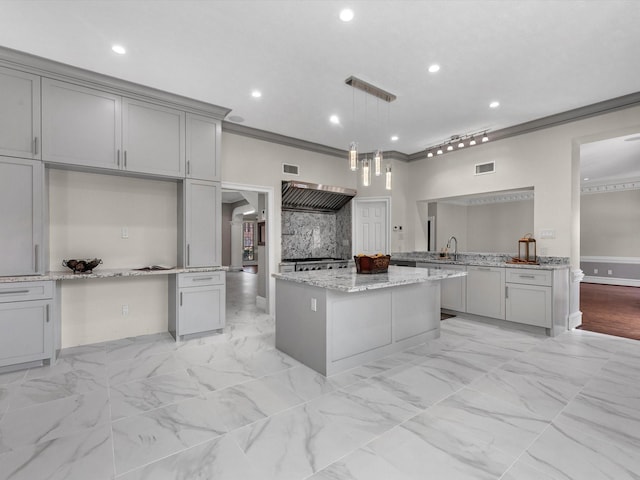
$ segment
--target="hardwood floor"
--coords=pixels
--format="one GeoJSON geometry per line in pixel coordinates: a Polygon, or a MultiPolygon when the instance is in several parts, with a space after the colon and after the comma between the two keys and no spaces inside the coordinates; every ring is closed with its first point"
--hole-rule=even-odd
{"type": "Polygon", "coordinates": [[[580,287],[580,308],[583,314],[581,329],[639,340],[640,340],[640,287],[606,285],[587,283],[582,283],[580,287]]]}

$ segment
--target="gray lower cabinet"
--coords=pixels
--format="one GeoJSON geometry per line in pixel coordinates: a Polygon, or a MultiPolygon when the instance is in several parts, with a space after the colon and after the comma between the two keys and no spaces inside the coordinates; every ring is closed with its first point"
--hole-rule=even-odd
{"type": "Polygon", "coordinates": [[[506,273],[505,301],[506,311],[506,320],[526,324],[548,328],[552,327],[553,320],[552,311],[553,296],[552,279],[552,272],[530,269],[508,269],[506,273]]]}
{"type": "Polygon", "coordinates": [[[208,267],[221,265],[221,187],[219,182],[211,182],[198,180],[186,179],[180,186],[179,196],[180,204],[178,208],[179,216],[179,221],[183,230],[183,235],[179,236],[178,255],[178,262],[187,267],[208,267]]]}
{"type": "Polygon", "coordinates": [[[467,266],[466,312],[468,313],[505,320],[505,269],[501,267],[467,266]]]}
{"type": "Polygon", "coordinates": [[[169,278],[169,331],[177,340],[184,336],[218,330],[224,328],[226,315],[225,298],[226,275],[224,271],[216,271],[214,272],[192,273],[177,274],[169,278]]]}
{"type": "Polygon", "coordinates": [[[0,284],[0,340],[0,367],[42,360],[53,360],[54,356],[54,281],[43,281],[41,282],[21,282],[0,284]]]}
{"type": "MultiPolygon", "coordinates": [[[[463,312],[466,312],[466,299],[467,281],[466,276],[449,278],[441,281],[441,308],[463,312]]],[[[467,266],[463,265],[422,263],[418,262],[415,266],[419,268],[442,269],[460,271],[466,271],[467,266]]]]}
{"type": "Polygon", "coordinates": [[[44,270],[43,225],[43,200],[44,182],[43,165],[41,161],[6,157],[0,157],[0,217],[2,224],[0,231],[0,276],[12,276],[41,274],[44,270]]]}
{"type": "Polygon", "coordinates": [[[0,155],[14,156],[23,158],[40,159],[40,77],[35,75],[11,69],[0,67],[0,155]]]}

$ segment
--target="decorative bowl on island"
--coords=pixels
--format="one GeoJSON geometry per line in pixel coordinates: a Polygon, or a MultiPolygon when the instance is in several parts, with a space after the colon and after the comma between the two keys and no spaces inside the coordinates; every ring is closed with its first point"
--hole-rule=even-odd
{"type": "Polygon", "coordinates": [[[354,257],[356,268],[358,274],[370,274],[387,273],[391,256],[379,253],[374,255],[368,255],[360,254],[354,257]]]}
{"type": "Polygon", "coordinates": [[[95,259],[75,260],[77,259],[63,260],[62,265],[66,267],[71,269],[75,273],[92,273],[92,270],[100,264],[103,264],[101,259],[93,258],[95,259]]]}

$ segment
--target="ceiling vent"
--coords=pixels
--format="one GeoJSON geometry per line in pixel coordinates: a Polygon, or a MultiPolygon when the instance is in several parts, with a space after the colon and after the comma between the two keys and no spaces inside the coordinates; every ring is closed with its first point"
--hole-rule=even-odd
{"type": "Polygon", "coordinates": [[[495,162],[487,162],[489,163],[477,164],[475,166],[475,171],[474,175],[481,175],[486,174],[495,173],[495,162]]]}
{"type": "Polygon", "coordinates": [[[282,166],[282,170],[283,174],[292,175],[299,175],[299,166],[290,164],[283,163],[282,166]]]}

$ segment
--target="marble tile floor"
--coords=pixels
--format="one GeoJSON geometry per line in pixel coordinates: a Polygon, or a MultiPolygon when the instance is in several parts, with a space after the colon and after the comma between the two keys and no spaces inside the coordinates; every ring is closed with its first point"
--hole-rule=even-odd
{"type": "Polygon", "coordinates": [[[56,365],[0,375],[0,479],[73,479],[374,480],[463,479],[544,480],[639,479],[640,467],[640,342],[578,330],[550,338],[455,317],[442,322],[441,338],[327,379],[274,349],[274,320],[254,307],[256,275],[236,272],[228,274],[228,325],[222,334],[176,343],[165,333],[65,349],[56,365]]]}

